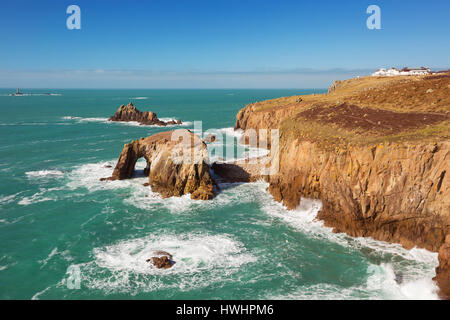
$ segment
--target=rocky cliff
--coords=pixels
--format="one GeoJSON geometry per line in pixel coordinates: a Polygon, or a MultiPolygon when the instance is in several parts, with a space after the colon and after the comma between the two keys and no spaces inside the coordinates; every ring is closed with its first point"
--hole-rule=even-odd
{"type": "Polygon", "coordinates": [[[445,243],[440,248],[438,257],[439,261],[439,265],[436,269],[436,275],[435,279],[438,283],[440,285],[442,298],[450,299],[450,235],[447,235],[445,243]]]}
{"type": "Polygon", "coordinates": [[[111,177],[102,180],[121,180],[131,178],[133,174],[135,165],[138,159],[144,157],[147,163],[146,169],[144,171],[149,178],[149,183],[153,191],[160,193],[162,197],[181,196],[185,194],[191,194],[191,199],[206,200],[212,199],[215,195],[214,186],[214,182],[210,175],[210,170],[206,145],[201,139],[188,130],[184,129],[179,129],[166,132],[163,132],[125,144],[111,177]]]}
{"type": "Polygon", "coordinates": [[[345,232],[352,236],[370,236],[379,240],[399,243],[408,248],[418,246],[434,251],[441,249],[439,271],[436,278],[444,294],[449,291],[449,249],[445,242],[446,235],[450,234],[450,179],[449,174],[450,152],[450,73],[432,76],[412,77],[377,78],[369,77],[338,82],[334,84],[327,94],[281,98],[249,105],[237,114],[236,129],[278,128],[280,132],[280,172],[269,177],[269,189],[274,198],[291,209],[298,205],[302,196],[322,199],[323,207],[318,217],[337,232],[345,232]]]}
{"type": "Polygon", "coordinates": [[[141,112],[134,106],[132,102],[127,105],[121,105],[117,111],[113,116],[109,118],[109,121],[125,121],[123,122],[135,121],[141,124],[146,125],[155,125],[162,126],[173,125],[178,124],[178,125],[182,124],[180,120],[176,121],[172,120],[167,122],[160,120],[154,112],[149,111],[141,112]]]}

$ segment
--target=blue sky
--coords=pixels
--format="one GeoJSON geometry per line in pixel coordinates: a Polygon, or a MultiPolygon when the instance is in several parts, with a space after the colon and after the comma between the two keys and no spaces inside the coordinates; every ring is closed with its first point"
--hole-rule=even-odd
{"type": "Polygon", "coordinates": [[[18,87],[177,88],[272,88],[327,87],[332,80],[367,74],[378,67],[429,66],[433,68],[450,68],[450,18],[450,0],[368,1],[346,0],[338,1],[319,0],[313,1],[254,0],[162,1],[127,0],[119,1],[78,0],[28,1],[14,0],[0,3],[0,87],[18,87]],[[66,7],[76,3],[81,9],[81,30],[67,30],[66,25],[66,7]],[[375,4],[381,8],[382,30],[370,30],[366,28],[367,6],[375,4]]]}

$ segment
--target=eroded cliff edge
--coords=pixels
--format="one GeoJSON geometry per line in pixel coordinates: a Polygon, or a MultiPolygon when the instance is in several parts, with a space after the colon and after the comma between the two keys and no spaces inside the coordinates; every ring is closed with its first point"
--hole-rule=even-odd
{"type": "Polygon", "coordinates": [[[320,198],[324,205],[318,217],[337,232],[345,232],[352,236],[370,236],[379,240],[399,243],[408,248],[416,246],[437,252],[441,247],[440,262],[436,279],[443,292],[448,298],[450,267],[448,249],[445,245],[446,236],[450,233],[450,73],[429,76],[382,78],[368,77],[339,82],[332,86],[327,94],[289,97],[255,103],[247,106],[237,114],[236,129],[251,129],[278,128],[280,132],[280,172],[269,177],[269,189],[274,198],[290,208],[295,208],[303,197],[320,198]]]}

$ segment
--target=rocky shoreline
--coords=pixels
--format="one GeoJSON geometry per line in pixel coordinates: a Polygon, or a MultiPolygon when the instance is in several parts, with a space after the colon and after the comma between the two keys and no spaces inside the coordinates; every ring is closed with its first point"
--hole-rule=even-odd
{"type": "Polygon", "coordinates": [[[147,163],[144,173],[149,177],[149,184],[153,191],[160,193],[163,198],[175,196],[181,196],[185,194],[191,194],[191,198],[197,200],[207,200],[212,199],[215,195],[214,187],[215,183],[209,174],[208,153],[205,143],[198,137],[188,130],[184,129],[179,129],[166,132],[163,132],[125,144],[111,177],[100,179],[103,181],[128,179],[132,177],[137,159],[144,157],[147,163]]]}

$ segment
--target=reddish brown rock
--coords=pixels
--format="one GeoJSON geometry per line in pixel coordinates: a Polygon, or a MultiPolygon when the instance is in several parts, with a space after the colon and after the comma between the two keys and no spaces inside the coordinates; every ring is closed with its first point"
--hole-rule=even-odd
{"type": "Polygon", "coordinates": [[[440,248],[438,257],[439,261],[439,265],[436,269],[436,275],[435,279],[441,289],[441,294],[442,298],[446,299],[450,299],[450,234],[447,235],[445,243],[440,248]]]}
{"type": "Polygon", "coordinates": [[[117,111],[113,116],[109,118],[109,121],[122,121],[126,122],[135,121],[141,124],[146,125],[152,125],[165,126],[170,125],[181,124],[180,120],[175,121],[173,120],[166,122],[159,119],[155,113],[150,111],[142,112],[135,107],[131,101],[127,106],[121,105],[117,111]]]}
{"type": "Polygon", "coordinates": [[[152,262],[154,266],[161,269],[162,268],[166,269],[172,267],[172,264],[170,260],[167,256],[162,256],[164,257],[152,257],[152,262]]]}
{"type": "Polygon", "coordinates": [[[145,261],[149,262],[153,262],[152,263],[156,268],[163,269],[167,269],[172,267],[175,263],[172,259],[172,255],[164,251],[157,251],[153,254],[157,255],[145,261]]]}
{"type": "Polygon", "coordinates": [[[144,171],[149,178],[149,184],[154,192],[160,193],[162,197],[181,196],[185,194],[191,194],[192,199],[210,200],[215,196],[214,187],[214,182],[209,173],[210,168],[206,144],[197,136],[188,130],[184,129],[179,129],[166,132],[163,132],[125,144],[111,178],[105,180],[120,180],[127,179],[132,177],[137,160],[142,157],[146,159],[147,165],[144,171]]]}

